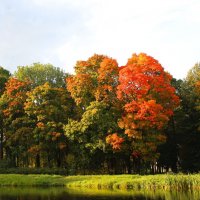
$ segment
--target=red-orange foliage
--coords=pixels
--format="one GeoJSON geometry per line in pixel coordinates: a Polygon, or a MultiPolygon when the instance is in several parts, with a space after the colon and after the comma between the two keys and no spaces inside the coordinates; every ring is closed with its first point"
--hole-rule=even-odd
{"type": "Polygon", "coordinates": [[[200,110],[200,81],[197,81],[195,85],[195,89],[197,101],[197,108],[196,106],[197,110],[200,110]]]}
{"type": "Polygon", "coordinates": [[[113,149],[120,149],[121,145],[124,141],[124,139],[118,136],[117,133],[113,133],[115,134],[108,135],[106,138],[106,141],[107,143],[112,145],[113,149]]]}
{"type": "Polygon", "coordinates": [[[43,128],[45,126],[44,123],[40,122],[38,122],[37,125],[38,128],[43,128]]]}
{"type": "Polygon", "coordinates": [[[76,75],[67,78],[67,88],[77,105],[83,104],[81,105],[87,106],[93,101],[98,100],[96,101],[113,102],[116,97],[116,89],[118,82],[118,74],[119,70],[117,62],[113,59],[106,56],[95,54],[86,61],[78,61],[75,68],[76,75]]]}
{"type": "Polygon", "coordinates": [[[75,69],[76,75],[67,78],[67,89],[71,94],[72,97],[75,101],[77,105],[87,106],[91,103],[90,102],[95,100],[95,93],[97,85],[98,70],[102,61],[106,56],[95,54],[86,61],[78,61],[76,64],[75,69]]]}
{"type": "Polygon", "coordinates": [[[129,59],[127,64],[120,68],[119,75],[119,84],[117,88],[117,96],[120,101],[124,104],[124,112],[122,117],[118,124],[120,128],[124,129],[126,134],[133,139],[143,141],[145,136],[149,140],[152,136],[153,143],[146,142],[145,146],[154,146],[151,150],[155,150],[156,143],[163,142],[165,138],[160,130],[163,129],[169,120],[170,116],[174,115],[173,114],[173,110],[179,105],[179,98],[175,93],[175,89],[170,85],[172,77],[169,73],[165,72],[163,68],[158,61],[151,57],[143,53],[139,54],[140,55],[133,54],[132,58],[129,59]],[[152,134],[156,134],[156,136],[152,134]]]}
{"type": "Polygon", "coordinates": [[[151,57],[143,53],[139,54],[140,55],[133,54],[132,58],[128,60],[128,62],[125,67],[121,67],[119,74],[119,84],[117,94],[118,98],[126,102],[130,102],[134,100],[150,100],[155,99],[157,103],[162,105],[166,110],[168,107],[170,111],[179,104],[179,100],[175,93],[175,88],[172,87],[170,83],[172,78],[169,73],[165,72],[163,68],[158,61],[151,57]]]}
{"type": "Polygon", "coordinates": [[[67,78],[67,89],[71,94],[72,97],[75,101],[77,105],[81,104],[81,102],[84,106],[86,104],[87,106],[91,100],[92,95],[93,97],[94,90],[94,86],[92,82],[92,78],[87,74],[76,74],[78,75],[67,78]]]}
{"type": "Polygon", "coordinates": [[[12,78],[9,79],[5,85],[5,92],[9,97],[13,97],[13,98],[17,96],[21,96],[19,95],[21,94],[25,91],[27,91],[24,89],[28,87],[26,86],[30,83],[28,82],[21,81],[17,79],[12,77],[12,78]]]}
{"type": "Polygon", "coordinates": [[[100,67],[98,70],[98,86],[96,90],[95,96],[97,101],[111,102],[112,103],[116,101],[116,90],[118,83],[118,79],[119,69],[117,61],[113,59],[109,58],[106,58],[101,62],[100,67]]]}
{"type": "Polygon", "coordinates": [[[35,155],[39,153],[41,150],[41,146],[39,145],[33,145],[35,146],[31,146],[28,150],[28,152],[35,155]]]}
{"type": "Polygon", "coordinates": [[[125,109],[126,113],[134,113],[134,120],[146,120],[152,122],[153,124],[158,123],[161,121],[168,121],[169,117],[173,114],[173,110],[179,103],[179,99],[175,92],[175,88],[172,87],[170,83],[172,78],[169,74],[164,71],[163,67],[159,64],[157,60],[142,53],[138,55],[134,54],[130,60],[129,58],[127,65],[124,67],[122,67],[119,73],[119,84],[117,94],[119,99],[125,102],[125,109]]]}
{"type": "Polygon", "coordinates": [[[196,81],[198,82],[195,84],[196,91],[199,92],[200,92],[200,81],[196,81]]]}
{"type": "Polygon", "coordinates": [[[29,84],[29,82],[27,82],[21,81],[15,78],[10,78],[5,85],[5,88],[4,95],[7,99],[8,106],[7,107],[3,112],[5,116],[8,116],[13,113],[13,112],[18,113],[23,111],[23,104],[26,98],[26,94],[29,84]]]}
{"type": "Polygon", "coordinates": [[[89,58],[88,59],[87,61],[77,61],[75,68],[76,75],[77,74],[89,74],[93,76],[95,76],[98,70],[101,63],[104,59],[105,58],[107,58],[107,56],[95,54],[89,58]]]}

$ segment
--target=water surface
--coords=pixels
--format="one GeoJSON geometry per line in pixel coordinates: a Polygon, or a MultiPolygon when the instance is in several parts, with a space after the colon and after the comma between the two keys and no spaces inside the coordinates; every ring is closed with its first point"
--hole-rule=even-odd
{"type": "Polygon", "coordinates": [[[64,188],[27,188],[18,188],[20,187],[12,188],[5,187],[0,189],[0,200],[196,200],[200,199],[200,192],[198,191],[193,192],[169,191],[126,191],[105,190],[81,189],[75,190],[64,188]]]}

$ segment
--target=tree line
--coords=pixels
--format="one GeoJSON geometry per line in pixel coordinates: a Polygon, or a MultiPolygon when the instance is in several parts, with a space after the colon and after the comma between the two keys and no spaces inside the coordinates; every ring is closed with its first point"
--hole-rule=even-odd
{"type": "Polygon", "coordinates": [[[175,172],[198,172],[200,168],[200,120],[200,63],[195,64],[188,73],[186,78],[182,80],[176,80],[152,57],[141,53],[132,55],[125,66],[119,66],[116,60],[107,56],[95,54],[86,60],[78,61],[75,66],[75,74],[71,75],[49,64],[35,63],[29,66],[21,66],[12,74],[4,68],[0,66],[0,164],[5,162],[7,167],[52,168],[62,168],[67,170],[69,174],[120,173],[162,173],[171,170],[175,172]]]}

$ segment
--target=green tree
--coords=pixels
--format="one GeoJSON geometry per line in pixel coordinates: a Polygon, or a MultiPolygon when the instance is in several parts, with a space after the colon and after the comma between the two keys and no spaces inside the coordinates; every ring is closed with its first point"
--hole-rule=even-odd
{"type": "Polygon", "coordinates": [[[65,80],[68,75],[64,71],[59,68],[52,66],[54,65],[48,64],[35,63],[29,66],[19,66],[18,69],[14,74],[15,78],[16,77],[20,80],[25,81],[27,80],[31,82],[31,84],[32,88],[42,85],[47,82],[53,87],[65,87],[65,80]]]}
{"type": "Polygon", "coordinates": [[[7,70],[0,66],[0,96],[3,92],[5,87],[5,84],[10,76],[11,76],[11,73],[7,70]]]}
{"type": "Polygon", "coordinates": [[[159,145],[158,150],[159,154],[160,154],[158,162],[158,167],[159,165],[158,171],[160,172],[164,172],[169,170],[170,168],[173,172],[177,173],[179,169],[180,170],[180,149],[184,136],[183,138],[184,132],[184,123],[185,114],[181,105],[181,87],[183,83],[183,80],[177,80],[173,78],[171,83],[172,85],[176,90],[176,95],[178,95],[180,99],[180,103],[179,107],[175,109],[174,114],[170,119],[164,131],[166,138],[166,142],[163,144],[159,145]]]}
{"type": "MultiPolygon", "coordinates": [[[[0,97],[3,93],[5,88],[5,84],[11,75],[9,71],[0,66],[0,97]]],[[[1,108],[0,111],[0,160],[3,159],[3,114],[1,108]]]]}
{"type": "Polygon", "coordinates": [[[198,104],[200,97],[198,91],[198,84],[200,80],[200,64],[198,63],[197,63],[189,70],[187,75],[185,79],[182,83],[180,88],[181,106],[181,112],[182,114],[178,121],[179,126],[178,131],[179,136],[180,154],[180,164],[183,171],[192,172],[196,172],[200,170],[200,166],[199,162],[200,156],[200,150],[199,139],[200,141],[199,126],[200,112],[198,108],[198,104]]]}
{"type": "Polygon", "coordinates": [[[83,168],[92,169],[93,165],[93,170],[102,167],[103,163],[104,155],[102,154],[108,153],[111,149],[106,143],[106,138],[109,134],[120,130],[118,126],[117,121],[120,115],[119,111],[114,107],[113,107],[103,102],[99,102],[95,101],[90,103],[90,106],[87,107],[85,112],[84,112],[80,121],[76,121],[71,119],[65,127],[65,133],[68,139],[72,142],[73,146],[76,146],[76,149],[72,149],[74,150],[75,157],[79,158],[79,162],[84,157],[82,164],[84,164],[83,168]],[[100,160],[103,162],[99,165],[94,163],[94,159],[100,160]],[[80,152],[83,157],[80,159],[80,152]],[[79,149],[79,151],[76,150],[79,149]]]}

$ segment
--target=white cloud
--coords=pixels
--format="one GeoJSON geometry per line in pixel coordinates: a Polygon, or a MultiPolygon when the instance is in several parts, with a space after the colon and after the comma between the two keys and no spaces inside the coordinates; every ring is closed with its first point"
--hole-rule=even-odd
{"type": "Polygon", "coordinates": [[[105,54],[118,60],[120,65],[126,64],[128,58],[134,53],[145,52],[160,61],[163,66],[177,78],[183,78],[190,67],[191,67],[198,61],[200,49],[199,44],[200,26],[200,14],[198,10],[200,6],[200,0],[170,0],[166,1],[156,0],[66,0],[30,0],[28,5],[27,0],[20,0],[21,4],[12,6],[15,11],[14,15],[4,11],[4,20],[1,26],[0,41],[2,48],[0,51],[0,59],[7,63],[13,61],[11,65],[17,65],[23,61],[29,64],[32,60],[41,62],[48,61],[57,66],[64,67],[66,71],[73,72],[73,67],[77,60],[84,60],[96,53],[105,54]]]}
{"type": "MultiPolygon", "coordinates": [[[[179,38],[179,30],[175,30],[178,23],[182,21],[182,16],[185,20],[185,17],[182,12],[187,8],[188,1],[169,1],[161,2],[160,0],[148,1],[128,1],[130,0],[120,1],[111,0],[98,2],[90,8],[91,19],[84,23],[91,35],[90,41],[86,35],[84,41],[81,35],[74,37],[74,39],[67,42],[59,47],[57,53],[63,63],[66,55],[66,64],[69,63],[68,67],[74,65],[76,61],[84,58],[86,59],[94,53],[102,53],[115,58],[118,60],[120,65],[124,65],[132,53],[145,52],[153,56],[157,59],[161,59],[160,61],[166,69],[172,73],[177,77],[184,77],[181,74],[178,63],[180,63],[181,55],[188,54],[184,50],[185,41],[181,41],[179,38]]],[[[182,62],[181,65],[187,68],[182,62]]],[[[192,7],[192,12],[194,8],[192,7]]]]}
{"type": "Polygon", "coordinates": [[[65,6],[76,7],[88,7],[88,6],[90,7],[97,2],[99,1],[97,0],[83,0],[85,1],[81,0],[29,0],[33,3],[38,6],[43,7],[49,8],[53,7],[52,8],[65,6]]]}
{"type": "Polygon", "coordinates": [[[33,3],[39,6],[45,6],[45,7],[58,5],[61,6],[59,5],[69,4],[70,2],[70,4],[76,1],[68,0],[31,0],[33,3]]]}

